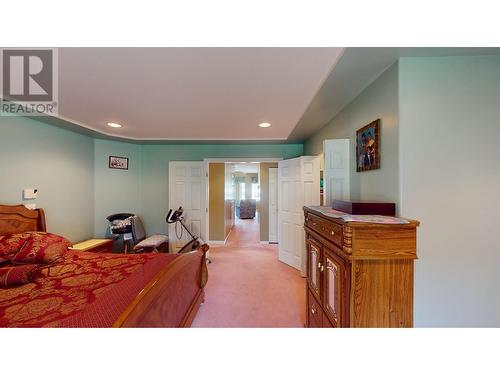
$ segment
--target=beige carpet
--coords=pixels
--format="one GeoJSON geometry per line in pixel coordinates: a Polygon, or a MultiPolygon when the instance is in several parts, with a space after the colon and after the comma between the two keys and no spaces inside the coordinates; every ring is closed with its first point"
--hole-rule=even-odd
{"type": "Polygon", "coordinates": [[[300,276],[299,271],[279,261],[277,251],[277,245],[260,244],[258,223],[256,219],[238,220],[231,233],[225,246],[215,246],[210,248],[210,255],[212,262],[208,267],[209,271],[209,280],[205,289],[206,297],[193,323],[193,327],[303,327],[305,322],[305,279],[300,276]]]}

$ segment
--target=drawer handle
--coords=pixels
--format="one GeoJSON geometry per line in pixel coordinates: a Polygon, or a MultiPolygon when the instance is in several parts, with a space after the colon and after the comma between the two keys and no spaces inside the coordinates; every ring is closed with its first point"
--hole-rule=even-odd
{"type": "Polygon", "coordinates": [[[334,236],[335,236],[335,232],[333,231],[331,231],[331,235],[334,236]]]}
{"type": "Polygon", "coordinates": [[[313,306],[311,309],[311,313],[314,314],[316,314],[317,310],[316,309],[315,310],[313,306]]]}
{"type": "Polygon", "coordinates": [[[322,266],[320,262],[318,262],[317,268],[320,269],[322,268],[322,266]]]}
{"type": "Polygon", "coordinates": [[[323,272],[324,272],[324,267],[322,264],[321,267],[320,271],[323,272]]]}

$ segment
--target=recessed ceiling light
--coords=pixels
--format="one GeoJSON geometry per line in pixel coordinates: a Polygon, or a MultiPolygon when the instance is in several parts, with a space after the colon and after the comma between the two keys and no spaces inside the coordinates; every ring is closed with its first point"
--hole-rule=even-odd
{"type": "Polygon", "coordinates": [[[261,124],[260,122],[259,127],[263,128],[267,128],[271,126],[271,124],[266,122],[262,123],[261,124]]]}
{"type": "Polygon", "coordinates": [[[122,126],[121,124],[110,122],[108,122],[107,125],[114,128],[121,128],[122,126]]]}

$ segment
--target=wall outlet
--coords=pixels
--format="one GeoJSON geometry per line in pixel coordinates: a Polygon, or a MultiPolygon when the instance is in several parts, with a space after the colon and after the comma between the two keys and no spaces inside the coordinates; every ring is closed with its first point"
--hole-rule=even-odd
{"type": "Polygon", "coordinates": [[[26,200],[36,199],[37,197],[38,189],[31,188],[27,188],[23,190],[23,199],[26,200]]]}

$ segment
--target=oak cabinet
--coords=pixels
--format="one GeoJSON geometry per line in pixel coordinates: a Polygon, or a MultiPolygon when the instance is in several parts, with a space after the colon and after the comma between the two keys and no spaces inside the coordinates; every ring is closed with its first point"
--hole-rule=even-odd
{"type": "Polygon", "coordinates": [[[307,254],[307,300],[306,327],[413,327],[413,263],[416,258],[416,229],[419,223],[413,220],[397,224],[389,224],[354,222],[346,222],[339,218],[333,219],[324,215],[313,207],[304,207],[305,215],[305,234],[307,254]]]}
{"type": "Polygon", "coordinates": [[[310,292],[319,300],[320,298],[321,272],[321,261],[322,245],[310,238],[306,242],[306,246],[308,257],[307,261],[308,273],[308,284],[310,292]]]}

